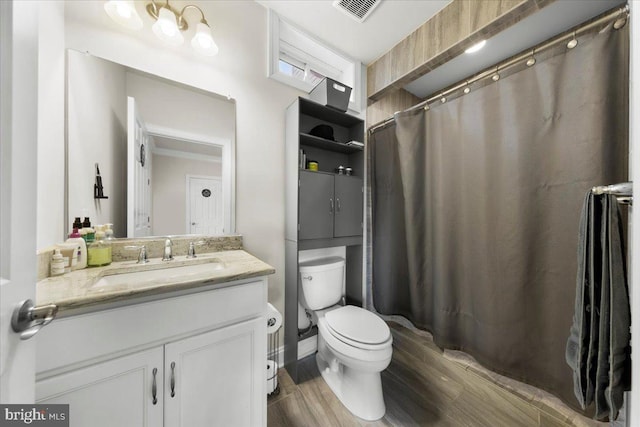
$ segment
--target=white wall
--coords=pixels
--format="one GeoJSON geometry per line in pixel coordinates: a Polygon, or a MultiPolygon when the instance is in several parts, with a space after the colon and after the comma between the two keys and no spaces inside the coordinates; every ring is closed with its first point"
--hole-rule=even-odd
{"type": "Polygon", "coordinates": [[[68,61],[67,135],[69,156],[68,169],[69,182],[68,203],[68,222],[70,227],[74,217],[90,217],[92,225],[112,223],[115,236],[126,236],[127,113],[126,68],[76,51],[68,51],[68,61]],[[109,199],[94,199],[95,163],[99,165],[105,194],[109,199]]]}
{"type": "Polygon", "coordinates": [[[629,277],[630,282],[629,286],[631,309],[631,326],[632,348],[636,348],[632,353],[632,380],[631,387],[633,391],[627,395],[627,426],[633,426],[640,425],[640,351],[638,351],[640,338],[640,274],[640,210],[637,201],[639,192],[635,190],[640,184],[640,58],[640,1],[634,0],[629,3],[631,8],[630,47],[630,115],[629,119],[630,127],[629,143],[630,155],[630,178],[634,183],[634,192],[635,205],[630,207],[630,225],[629,229],[630,241],[629,248],[631,273],[629,277]]]}
{"type": "Polygon", "coordinates": [[[39,4],[40,16],[38,46],[38,83],[37,164],[37,248],[44,248],[62,240],[65,220],[64,212],[65,196],[65,143],[64,139],[65,125],[65,110],[64,106],[65,86],[65,47],[64,32],[65,18],[63,2],[51,0],[39,4]]]}
{"type": "MultiPolygon", "coordinates": [[[[253,1],[231,1],[199,2],[213,30],[213,35],[220,48],[220,53],[212,58],[199,58],[191,51],[189,43],[177,48],[167,47],[153,35],[150,29],[152,22],[143,9],[145,3],[135,2],[145,26],[141,32],[134,32],[121,28],[104,13],[103,2],[93,1],[68,1],[65,6],[65,46],[189,85],[235,99],[237,108],[236,161],[236,230],[243,235],[246,250],[273,266],[277,273],[269,277],[269,299],[279,311],[284,312],[284,119],[286,107],[304,93],[267,78],[267,10],[253,1]]],[[[40,248],[62,239],[64,223],[60,220],[64,211],[64,201],[61,196],[40,204],[39,230],[50,229],[49,238],[39,241],[40,248]]],[[[54,182],[56,188],[63,187],[64,161],[60,156],[41,165],[45,174],[60,176],[60,183],[54,182]]],[[[62,92],[48,99],[46,103],[57,109],[63,109],[64,97],[62,92]]],[[[57,147],[65,147],[61,136],[50,143],[57,147]]],[[[64,77],[50,83],[64,87],[64,77]]]]}
{"type": "Polygon", "coordinates": [[[152,192],[152,235],[165,235],[188,234],[186,227],[186,205],[187,201],[186,186],[186,175],[193,175],[221,177],[221,163],[152,154],[152,176],[151,180],[152,192]]]}
{"type": "Polygon", "coordinates": [[[135,98],[138,107],[147,125],[159,127],[166,127],[199,135],[207,136],[211,139],[224,139],[233,141],[235,137],[235,104],[224,97],[190,87],[169,82],[134,71],[127,71],[127,95],[135,98]]]}

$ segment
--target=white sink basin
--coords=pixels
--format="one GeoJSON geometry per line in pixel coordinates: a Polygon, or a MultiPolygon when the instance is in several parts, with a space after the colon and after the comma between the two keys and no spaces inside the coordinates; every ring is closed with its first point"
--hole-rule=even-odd
{"type": "Polygon", "coordinates": [[[217,261],[213,261],[205,263],[175,267],[170,267],[159,269],[107,275],[100,277],[92,286],[92,288],[102,288],[129,285],[143,286],[147,284],[157,283],[185,281],[200,276],[206,281],[206,274],[224,269],[224,263],[217,261]]]}

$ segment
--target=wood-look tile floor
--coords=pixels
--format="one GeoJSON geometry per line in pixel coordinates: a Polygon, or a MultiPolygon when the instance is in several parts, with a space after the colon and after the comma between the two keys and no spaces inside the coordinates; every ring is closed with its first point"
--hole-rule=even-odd
{"type": "Polygon", "coordinates": [[[585,418],[578,415],[568,416],[552,411],[544,411],[539,402],[527,401],[477,374],[467,371],[464,366],[443,357],[439,349],[430,341],[395,323],[389,323],[394,339],[393,357],[390,365],[382,374],[383,391],[387,410],[384,418],[376,422],[367,422],[354,416],[342,405],[322,379],[315,362],[315,355],[299,362],[299,384],[295,384],[283,368],[279,373],[281,393],[268,399],[268,427],[290,427],[378,426],[525,427],[533,426],[550,427],[591,425],[585,418]]]}

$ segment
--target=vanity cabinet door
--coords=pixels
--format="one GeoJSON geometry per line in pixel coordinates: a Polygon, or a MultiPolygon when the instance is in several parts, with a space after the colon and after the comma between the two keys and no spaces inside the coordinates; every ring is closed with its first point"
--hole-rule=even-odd
{"type": "Polygon", "coordinates": [[[333,238],[333,213],[335,208],[334,189],[334,178],[332,174],[327,174],[319,172],[313,172],[301,171],[300,176],[299,199],[299,239],[308,239],[333,238]]]}
{"type": "Polygon", "coordinates": [[[165,345],[165,427],[222,426],[232,426],[237,427],[266,425],[266,373],[266,324],[263,318],[258,318],[165,345]]]}
{"type": "Polygon", "coordinates": [[[335,195],[336,205],[335,214],[334,237],[340,237],[357,236],[362,235],[363,205],[363,180],[359,177],[335,175],[335,195]]]}
{"type": "Polygon", "coordinates": [[[163,347],[158,347],[153,349],[114,359],[38,381],[36,385],[36,402],[40,404],[69,404],[70,427],[114,427],[138,427],[142,426],[163,427],[163,347]],[[154,368],[156,384],[156,404],[153,397],[154,368]]]}

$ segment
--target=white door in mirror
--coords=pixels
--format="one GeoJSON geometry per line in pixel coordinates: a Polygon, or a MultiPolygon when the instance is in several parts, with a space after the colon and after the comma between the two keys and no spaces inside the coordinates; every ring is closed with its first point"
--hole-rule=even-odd
{"type": "Polygon", "coordinates": [[[151,139],[147,131],[145,123],[136,107],[135,99],[129,96],[127,114],[128,125],[127,140],[128,150],[127,159],[128,163],[127,208],[127,237],[143,237],[152,235],[151,224],[151,190],[150,186],[151,170],[151,139]]]}
{"type": "Polygon", "coordinates": [[[223,211],[222,186],[221,179],[216,177],[197,176],[187,175],[187,229],[189,234],[195,234],[216,235],[224,233],[223,224],[224,224],[223,211]]]}

